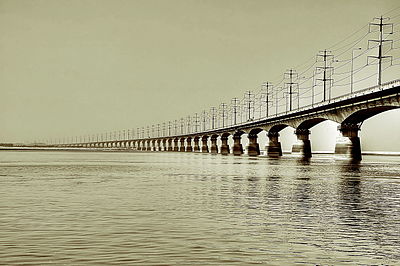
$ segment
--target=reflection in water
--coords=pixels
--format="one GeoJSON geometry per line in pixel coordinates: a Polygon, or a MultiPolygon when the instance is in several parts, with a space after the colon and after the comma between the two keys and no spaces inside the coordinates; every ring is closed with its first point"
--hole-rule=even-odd
{"type": "Polygon", "coordinates": [[[244,265],[254,263],[275,265],[300,264],[314,265],[363,264],[399,264],[400,234],[400,158],[376,157],[365,156],[363,163],[351,164],[326,156],[315,156],[309,160],[300,160],[296,157],[286,156],[276,160],[261,157],[255,158],[184,153],[92,153],[2,152],[0,158],[0,265],[27,264],[61,264],[74,265],[122,264],[131,265],[184,264],[244,265]]]}

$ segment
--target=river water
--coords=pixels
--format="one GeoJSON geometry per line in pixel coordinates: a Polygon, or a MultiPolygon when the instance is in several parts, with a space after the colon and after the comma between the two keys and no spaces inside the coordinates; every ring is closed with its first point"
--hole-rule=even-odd
{"type": "Polygon", "coordinates": [[[0,155],[0,265],[32,264],[71,265],[110,265],[115,264],[138,265],[241,265],[256,264],[275,265],[302,264],[309,265],[400,264],[400,157],[380,156],[365,156],[361,165],[349,165],[346,160],[328,155],[314,156],[308,164],[295,157],[286,155],[280,159],[256,158],[189,153],[57,152],[2,151],[0,155]]]}

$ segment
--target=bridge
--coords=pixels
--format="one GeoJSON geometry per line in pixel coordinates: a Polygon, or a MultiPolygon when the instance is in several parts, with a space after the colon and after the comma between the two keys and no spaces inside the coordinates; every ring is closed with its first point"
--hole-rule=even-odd
{"type": "MultiPolygon", "coordinates": [[[[292,150],[301,152],[303,158],[310,158],[312,154],[311,145],[309,137],[311,128],[324,121],[329,120],[339,123],[338,130],[349,139],[349,145],[345,148],[353,160],[362,160],[360,140],[358,133],[362,124],[365,120],[385,111],[400,108],[400,80],[395,80],[390,82],[333,98],[327,101],[316,104],[312,104],[290,111],[281,112],[267,117],[207,130],[201,130],[180,134],[151,136],[118,140],[96,140],[79,143],[56,144],[55,147],[84,148],[130,149],[142,151],[166,151],[197,152],[227,155],[231,153],[238,156],[243,154],[244,150],[241,141],[243,134],[247,134],[249,141],[247,152],[249,156],[260,156],[260,148],[257,141],[259,133],[265,131],[269,139],[267,150],[268,156],[273,157],[282,156],[281,144],[279,140],[279,132],[289,126],[293,127],[301,145],[296,145],[292,150]],[[233,139],[233,147],[229,146],[228,139],[231,135],[233,139]],[[216,143],[220,138],[220,146],[216,143]]],[[[336,149],[338,153],[341,149],[336,149]]]]}
{"type": "Polygon", "coordinates": [[[361,30],[368,26],[368,32],[345,45],[332,51],[328,50],[319,51],[314,61],[307,69],[300,73],[293,69],[287,71],[280,82],[275,83],[265,82],[257,95],[250,90],[245,93],[243,99],[233,98],[230,104],[222,103],[219,108],[213,107],[208,111],[181,119],[145,127],[109,133],[75,137],[53,143],[49,146],[66,148],[113,149],[121,150],[200,152],[226,155],[231,154],[239,156],[246,151],[249,156],[257,156],[261,154],[258,139],[264,133],[268,139],[266,154],[271,157],[279,157],[283,155],[279,137],[282,130],[292,126],[299,142],[293,146],[292,151],[301,153],[304,158],[312,157],[310,138],[310,129],[322,122],[328,120],[338,123],[338,129],[343,137],[347,139],[347,145],[337,144],[335,153],[348,153],[352,159],[358,161],[362,160],[359,132],[364,121],[380,113],[400,107],[400,93],[399,67],[400,63],[396,63],[400,58],[387,54],[391,52],[396,53],[400,47],[394,47],[400,39],[389,40],[395,32],[393,28],[397,23],[389,23],[389,18],[379,17],[356,32],[363,34],[361,30]],[[390,82],[383,83],[383,75],[387,69],[392,69],[394,74],[389,78],[390,82]],[[370,37],[364,50],[360,46],[360,41],[370,37]],[[247,135],[248,145],[244,150],[242,141],[247,135]],[[340,54],[334,57],[333,51],[340,54]],[[307,76],[301,75],[313,71],[307,76]],[[377,78],[377,83],[370,80],[377,78]],[[338,73],[333,70],[342,69],[338,73]],[[364,61],[362,55],[366,55],[364,61]],[[353,78],[356,74],[358,79],[353,78]]]}

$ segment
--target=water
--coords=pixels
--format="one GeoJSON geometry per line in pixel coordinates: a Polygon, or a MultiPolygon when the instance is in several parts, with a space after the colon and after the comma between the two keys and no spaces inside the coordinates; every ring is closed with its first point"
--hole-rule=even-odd
{"type": "Polygon", "coordinates": [[[361,166],[346,165],[346,161],[328,156],[316,156],[307,164],[290,155],[279,160],[189,153],[39,152],[28,152],[2,151],[0,157],[0,265],[24,264],[77,265],[123,264],[130,265],[206,265],[234,265],[265,264],[269,265],[306,264],[334,265],[343,264],[400,264],[400,157],[365,156],[361,166]]]}

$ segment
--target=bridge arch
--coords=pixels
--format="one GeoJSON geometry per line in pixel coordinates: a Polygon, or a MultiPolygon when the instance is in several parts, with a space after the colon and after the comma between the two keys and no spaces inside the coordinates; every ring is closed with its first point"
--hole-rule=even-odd
{"type": "Polygon", "coordinates": [[[357,124],[361,123],[370,118],[376,115],[384,112],[387,111],[400,108],[400,106],[378,106],[380,107],[367,108],[356,111],[345,118],[342,124],[357,124]]]}

